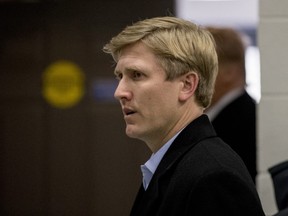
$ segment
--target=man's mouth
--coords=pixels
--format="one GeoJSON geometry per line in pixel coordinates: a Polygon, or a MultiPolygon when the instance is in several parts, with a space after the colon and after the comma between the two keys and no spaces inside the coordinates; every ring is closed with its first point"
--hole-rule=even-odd
{"type": "Polygon", "coordinates": [[[128,108],[124,108],[123,111],[126,116],[127,116],[131,115],[135,113],[135,111],[133,111],[133,110],[128,108]]]}

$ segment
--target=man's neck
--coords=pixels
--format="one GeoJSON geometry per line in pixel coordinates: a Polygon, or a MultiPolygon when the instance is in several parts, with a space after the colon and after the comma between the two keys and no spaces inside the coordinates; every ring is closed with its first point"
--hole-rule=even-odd
{"type": "Polygon", "coordinates": [[[195,105],[195,106],[194,110],[193,107],[190,109],[185,109],[185,111],[180,115],[179,116],[179,120],[175,123],[174,127],[173,127],[165,133],[161,139],[157,133],[157,139],[151,139],[151,141],[145,141],[145,142],[149,148],[150,148],[153,153],[157,152],[162,146],[176,134],[184,128],[195,119],[202,115],[204,111],[205,110],[201,107],[195,105]]]}

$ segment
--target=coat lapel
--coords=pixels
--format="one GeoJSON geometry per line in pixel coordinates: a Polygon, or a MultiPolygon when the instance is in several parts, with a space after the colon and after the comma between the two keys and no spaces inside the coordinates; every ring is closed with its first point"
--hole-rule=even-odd
{"type": "Polygon", "coordinates": [[[151,215],[155,214],[155,213],[161,204],[161,200],[166,190],[165,190],[169,184],[170,178],[179,160],[192,148],[200,141],[207,138],[216,136],[215,132],[209,121],[208,117],[206,115],[202,115],[189,124],[178,136],[174,141],[164,156],[155,172],[147,189],[146,192],[141,184],[141,186],[135,201],[131,212],[131,216],[151,215]]]}
{"type": "Polygon", "coordinates": [[[164,156],[159,165],[154,175],[156,176],[161,175],[163,174],[174,166],[180,158],[181,159],[185,154],[185,153],[195,146],[200,141],[207,138],[216,136],[216,133],[213,128],[207,116],[203,115],[196,119],[192,122],[185,128],[183,130],[174,141],[164,156]]]}

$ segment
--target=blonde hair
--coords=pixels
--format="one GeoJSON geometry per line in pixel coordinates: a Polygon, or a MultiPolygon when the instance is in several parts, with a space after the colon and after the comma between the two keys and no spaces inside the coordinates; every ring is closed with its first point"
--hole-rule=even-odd
{"type": "Polygon", "coordinates": [[[116,62],[117,62],[123,48],[131,44],[138,42],[142,42],[151,49],[151,50],[159,59],[162,66],[166,72],[167,76],[167,80],[172,80],[191,71],[193,71],[197,73],[199,77],[199,83],[195,95],[197,103],[205,108],[209,106],[213,93],[215,80],[217,75],[218,67],[217,55],[215,49],[214,40],[210,33],[206,30],[201,28],[195,24],[186,20],[174,17],[157,17],[140,21],[139,21],[132,25],[127,27],[120,33],[116,36],[112,38],[110,42],[103,47],[104,52],[111,54],[116,62]]]}

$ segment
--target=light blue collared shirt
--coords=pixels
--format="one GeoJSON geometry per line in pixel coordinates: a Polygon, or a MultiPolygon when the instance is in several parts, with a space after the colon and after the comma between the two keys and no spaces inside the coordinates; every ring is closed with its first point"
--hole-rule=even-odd
{"type": "Polygon", "coordinates": [[[154,154],[152,154],[149,160],[143,165],[141,165],[141,169],[143,177],[143,185],[145,190],[147,189],[152,178],[160,162],[167,151],[175,139],[179,134],[182,131],[180,131],[175,135],[166,143],[154,154]]]}

